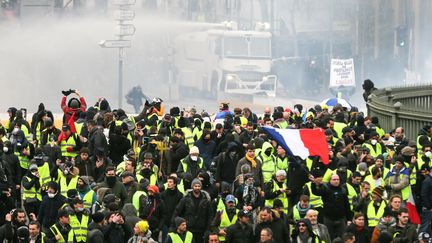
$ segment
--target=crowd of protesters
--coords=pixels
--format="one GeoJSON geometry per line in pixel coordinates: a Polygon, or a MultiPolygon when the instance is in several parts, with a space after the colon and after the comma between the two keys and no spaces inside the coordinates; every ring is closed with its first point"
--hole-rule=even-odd
{"type": "Polygon", "coordinates": [[[389,132],[381,128],[377,117],[369,117],[352,107],[317,105],[307,110],[299,103],[292,107],[266,107],[260,116],[247,107],[230,109],[229,104],[222,103],[217,114],[199,113],[193,108],[171,107],[166,113],[163,101],[157,98],[146,103],[139,115],[127,115],[123,109],[111,109],[109,102],[101,97],[90,107],[77,90],[62,91],[61,107],[64,113],[62,127],[57,127],[52,113],[41,103],[32,117],[27,121],[25,112],[12,107],[8,109],[9,119],[0,126],[0,242],[184,242],[276,242],[429,242],[432,216],[432,180],[430,173],[432,127],[425,124],[414,141],[405,137],[403,127],[397,127],[389,132]],[[330,163],[325,165],[319,156],[309,156],[305,161],[287,151],[263,130],[263,125],[283,129],[324,129],[328,146],[330,163]]]}

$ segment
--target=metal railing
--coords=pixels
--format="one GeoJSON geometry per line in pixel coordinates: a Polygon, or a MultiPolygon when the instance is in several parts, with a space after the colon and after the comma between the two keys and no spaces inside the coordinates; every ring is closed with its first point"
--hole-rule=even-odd
{"type": "Polygon", "coordinates": [[[369,116],[378,116],[381,127],[387,132],[389,132],[397,127],[403,127],[408,138],[415,140],[419,131],[424,125],[432,123],[432,83],[427,84],[420,84],[403,86],[391,87],[374,91],[368,98],[367,107],[369,116]]]}

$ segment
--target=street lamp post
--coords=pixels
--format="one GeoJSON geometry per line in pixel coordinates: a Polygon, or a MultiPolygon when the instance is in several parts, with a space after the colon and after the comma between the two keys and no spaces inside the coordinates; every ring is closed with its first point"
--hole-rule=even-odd
{"type": "Polygon", "coordinates": [[[114,13],[115,19],[118,23],[115,29],[116,40],[103,40],[99,42],[99,45],[104,48],[118,48],[118,108],[122,108],[123,84],[123,78],[124,56],[124,48],[131,48],[131,41],[124,38],[134,35],[136,29],[134,25],[129,22],[133,20],[135,16],[135,12],[132,10],[130,10],[130,6],[135,4],[136,0],[115,0],[113,4],[119,6],[119,9],[114,13]]]}

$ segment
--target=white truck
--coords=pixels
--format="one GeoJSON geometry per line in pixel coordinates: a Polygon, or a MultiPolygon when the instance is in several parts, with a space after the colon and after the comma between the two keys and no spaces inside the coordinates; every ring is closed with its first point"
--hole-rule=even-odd
{"type": "Polygon", "coordinates": [[[178,35],[174,40],[174,79],[179,86],[181,92],[199,92],[203,94],[207,93],[215,98],[222,92],[230,94],[241,94],[275,96],[277,84],[277,76],[271,74],[272,66],[272,59],[271,44],[272,36],[270,32],[266,31],[250,31],[236,30],[224,25],[211,24],[209,27],[193,32],[178,35]]]}

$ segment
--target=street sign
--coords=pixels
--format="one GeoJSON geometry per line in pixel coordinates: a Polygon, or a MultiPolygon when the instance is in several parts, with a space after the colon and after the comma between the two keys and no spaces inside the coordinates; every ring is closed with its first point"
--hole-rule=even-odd
{"type": "Polygon", "coordinates": [[[117,20],[125,21],[129,21],[133,20],[135,16],[135,12],[132,10],[116,10],[114,13],[114,18],[117,20]]]}
{"type": "Polygon", "coordinates": [[[136,2],[136,0],[114,0],[113,3],[115,5],[134,5],[136,2]]]}
{"type": "Polygon", "coordinates": [[[132,24],[121,24],[117,26],[116,25],[115,31],[115,35],[120,36],[129,36],[134,35],[136,29],[134,25],[132,24]]]}
{"type": "Polygon", "coordinates": [[[99,42],[99,45],[104,48],[130,48],[131,46],[131,41],[129,40],[103,40],[99,42]]]}

